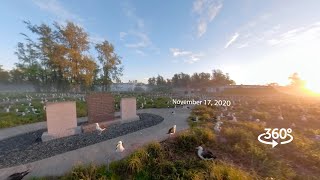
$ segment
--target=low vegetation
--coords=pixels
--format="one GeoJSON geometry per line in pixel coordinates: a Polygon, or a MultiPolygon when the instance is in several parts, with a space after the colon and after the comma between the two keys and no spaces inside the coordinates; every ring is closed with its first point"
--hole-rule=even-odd
{"type": "MultiPolygon", "coordinates": [[[[314,105],[308,109],[308,121],[302,123],[299,116],[299,106],[289,106],[283,100],[279,101],[274,100],[273,103],[267,101],[254,103],[250,102],[235,103],[232,111],[236,113],[238,122],[234,122],[223,119],[222,131],[218,134],[214,133],[213,127],[217,121],[215,117],[221,113],[221,108],[205,106],[196,106],[192,111],[189,118],[190,129],[179,133],[174,137],[159,143],[154,142],[138,149],[127,157],[121,160],[112,162],[108,165],[97,166],[93,164],[87,165],[78,165],[70,172],[61,177],[44,177],[39,179],[93,179],[116,179],[217,179],[276,179],[318,179],[320,170],[320,150],[319,141],[315,139],[315,135],[319,135],[320,131],[317,118],[320,106],[314,105]],[[290,127],[291,122],[295,122],[297,126],[293,131],[294,142],[284,145],[279,145],[273,149],[270,145],[261,144],[257,139],[258,135],[264,132],[266,125],[269,127],[290,127]],[[213,161],[204,161],[197,157],[195,148],[200,145],[212,151],[218,158],[213,161]],[[279,108],[281,106],[284,120],[280,121],[277,118],[279,108]],[[252,121],[248,120],[248,115],[252,115],[252,121]],[[192,121],[198,116],[198,122],[192,121]],[[260,118],[260,123],[254,120],[260,118]]],[[[169,103],[170,98],[151,98],[137,95],[137,109],[142,102],[144,108],[155,107],[159,108],[173,105],[169,103]]],[[[77,110],[78,116],[86,114],[85,102],[77,102],[77,110]]],[[[118,104],[121,97],[131,97],[132,94],[115,97],[118,104]]]]}

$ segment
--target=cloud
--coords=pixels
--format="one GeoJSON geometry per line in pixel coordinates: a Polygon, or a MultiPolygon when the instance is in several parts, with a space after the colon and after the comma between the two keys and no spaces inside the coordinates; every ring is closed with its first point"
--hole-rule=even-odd
{"type": "Polygon", "coordinates": [[[250,46],[249,45],[249,43],[247,42],[242,44],[241,44],[236,47],[240,49],[243,48],[250,46]]]}
{"type": "Polygon", "coordinates": [[[105,38],[99,35],[92,35],[90,36],[89,37],[89,41],[94,44],[101,43],[107,39],[108,38],[105,38]]]}
{"type": "Polygon", "coordinates": [[[125,46],[132,49],[135,49],[135,52],[139,54],[144,56],[146,55],[145,50],[149,49],[148,50],[157,54],[160,52],[158,48],[154,45],[149,36],[147,31],[146,30],[146,26],[143,19],[136,14],[136,10],[132,5],[127,2],[123,4],[123,11],[126,16],[132,21],[134,25],[132,28],[125,32],[120,32],[120,40],[123,41],[125,46]]]}
{"type": "MultiPolygon", "coordinates": [[[[196,62],[200,60],[200,58],[204,56],[204,54],[200,53],[194,53],[190,51],[187,51],[176,48],[171,48],[169,49],[172,54],[172,56],[176,58],[180,57],[186,60],[183,61],[191,64],[196,62]]],[[[177,62],[175,59],[173,62],[177,62]]]]}
{"type": "Polygon", "coordinates": [[[300,27],[293,29],[289,30],[285,32],[275,36],[272,38],[267,40],[267,44],[272,45],[270,46],[283,45],[287,45],[291,43],[303,42],[312,41],[320,38],[320,22],[317,22],[306,26],[300,27]]]}
{"type": "Polygon", "coordinates": [[[222,1],[220,0],[195,0],[193,4],[192,12],[196,14],[198,19],[197,28],[197,33],[198,37],[199,37],[203,36],[206,32],[207,30],[207,26],[210,22],[214,20],[214,19],[218,14],[223,6],[222,1]]]}
{"type": "Polygon", "coordinates": [[[147,34],[140,32],[131,31],[127,34],[134,36],[135,36],[136,39],[138,39],[138,41],[133,43],[126,43],[125,46],[131,48],[144,48],[150,46],[152,44],[147,34]]]}
{"type": "Polygon", "coordinates": [[[42,10],[46,11],[52,14],[57,17],[59,21],[66,21],[66,20],[75,22],[80,24],[83,20],[82,18],[66,9],[58,0],[45,0],[47,1],[39,0],[33,0],[32,2],[42,10]]]}
{"type": "Polygon", "coordinates": [[[239,36],[239,33],[236,32],[230,39],[226,44],[224,48],[226,49],[227,48],[235,42],[239,36]]]}
{"type": "Polygon", "coordinates": [[[136,53],[142,56],[146,56],[146,53],[142,52],[144,51],[139,50],[135,50],[136,53]]]}
{"type": "Polygon", "coordinates": [[[274,16],[270,13],[262,13],[252,19],[251,19],[234,30],[236,33],[230,37],[229,41],[226,43],[224,47],[227,48],[231,46],[231,45],[239,49],[251,46],[253,46],[259,43],[263,43],[269,38],[278,33],[282,27],[279,23],[275,23],[274,19],[270,18],[270,17],[274,16]]]}
{"type": "Polygon", "coordinates": [[[136,10],[131,4],[127,3],[126,3],[124,4],[123,5],[123,10],[126,16],[132,20],[132,21],[136,23],[135,24],[139,30],[143,30],[145,28],[145,24],[143,19],[137,15],[136,14],[136,10]]]}
{"type": "Polygon", "coordinates": [[[125,37],[128,33],[124,32],[121,32],[119,33],[120,39],[121,40],[123,41],[125,37]]]}
{"type": "Polygon", "coordinates": [[[207,22],[202,21],[200,22],[199,23],[197,27],[198,33],[198,37],[201,37],[204,33],[205,35],[205,33],[207,29],[207,22]]]}
{"type": "Polygon", "coordinates": [[[192,52],[188,51],[184,51],[177,48],[170,48],[170,51],[174,57],[184,56],[192,54],[192,52]]]}

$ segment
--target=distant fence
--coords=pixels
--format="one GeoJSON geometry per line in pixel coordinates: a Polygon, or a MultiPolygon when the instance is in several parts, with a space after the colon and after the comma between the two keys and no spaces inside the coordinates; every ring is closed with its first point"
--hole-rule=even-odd
{"type": "Polygon", "coordinates": [[[33,86],[29,84],[6,84],[0,83],[0,92],[35,92],[35,90],[33,86]]]}

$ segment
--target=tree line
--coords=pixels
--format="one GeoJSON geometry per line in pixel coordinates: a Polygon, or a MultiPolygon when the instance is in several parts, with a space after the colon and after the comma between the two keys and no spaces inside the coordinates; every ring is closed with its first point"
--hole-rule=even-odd
{"type": "Polygon", "coordinates": [[[114,46],[106,40],[92,45],[90,41],[89,34],[81,27],[72,22],[68,22],[64,25],[54,22],[51,27],[47,24],[34,25],[24,20],[27,29],[31,32],[31,36],[21,32],[24,38],[25,42],[19,42],[15,53],[19,61],[12,70],[8,72],[3,70],[0,65],[0,82],[21,83],[27,82],[32,84],[37,92],[46,91],[44,92],[59,91],[59,92],[70,91],[79,92],[93,89],[95,85],[103,86],[103,90],[107,90],[113,81],[120,82],[120,78],[123,70],[122,61],[121,57],[116,54],[114,46]],[[95,50],[97,57],[93,57],[89,50],[95,50]]]}
{"type": "Polygon", "coordinates": [[[156,77],[152,77],[148,79],[148,85],[152,86],[163,87],[171,87],[180,88],[184,87],[201,88],[206,87],[212,85],[234,85],[235,81],[231,79],[228,73],[224,73],[220,70],[219,69],[215,69],[210,73],[205,73],[203,72],[199,73],[195,73],[191,75],[183,73],[183,72],[176,74],[175,73],[171,79],[164,79],[160,74],[156,77]]]}

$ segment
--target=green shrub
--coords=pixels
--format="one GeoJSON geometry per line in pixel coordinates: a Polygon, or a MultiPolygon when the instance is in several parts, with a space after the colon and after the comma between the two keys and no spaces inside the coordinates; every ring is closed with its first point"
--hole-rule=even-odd
{"type": "Polygon", "coordinates": [[[209,176],[208,179],[215,179],[220,180],[224,179],[237,180],[249,180],[257,178],[257,176],[256,175],[252,175],[232,165],[228,164],[224,162],[220,162],[215,164],[210,164],[208,165],[209,173],[208,172],[209,176]]]}
{"type": "Polygon", "coordinates": [[[81,179],[88,180],[97,180],[106,179],[106,166],[98,166],[91,164],[89,166],[85,166],[79,165],[75,167],[74,167],[72,171],[61,178],[63,180],[77,180],[81,179]]]}

